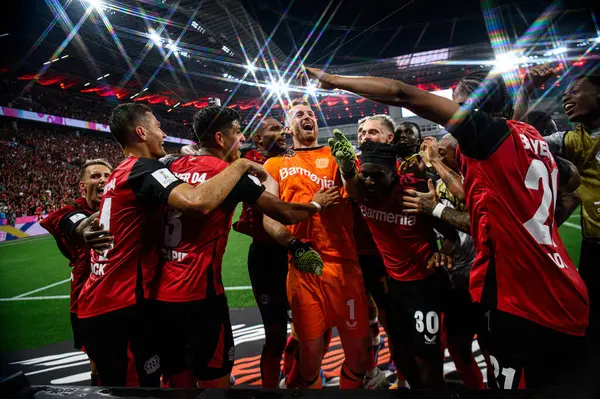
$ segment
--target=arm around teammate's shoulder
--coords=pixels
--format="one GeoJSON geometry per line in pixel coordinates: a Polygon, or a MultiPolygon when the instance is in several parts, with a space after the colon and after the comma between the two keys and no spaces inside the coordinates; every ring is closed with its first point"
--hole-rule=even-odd
{"type": "Polygon", "coordinates": [[[168,205],[184,212],[198,214],[202,216],[206,215],[221,205],[234,189],[240,180],[247,172],[251,172],[255,174],[261,179],[266,179],[266,174],[262,166],[245,159],[238,159],[218,174],[204,183],[195,187],[188,184],[180,184],[172,189],[168,197],[168,205]]]}

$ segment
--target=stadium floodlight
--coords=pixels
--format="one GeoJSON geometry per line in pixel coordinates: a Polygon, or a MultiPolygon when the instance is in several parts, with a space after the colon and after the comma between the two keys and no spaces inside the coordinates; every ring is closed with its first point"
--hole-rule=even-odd
{"type": "Polygon", "coordinates": [[[545,56],[550,56],[562,54],[568,52],[568,48],[564,46],[560,46],[562,47],[555,48],[548,51],[543,54],[545,56]]]}
{"type": "Polygon", "coordinates": [[[224,78],[227,78],[228,76],[227,72],[226,74],[225,72],[223,75],[224,78]]]}
{"type": "Polygon", "coordinates": [[[146,88],[145,88],[141,91],[144,92],[148,90],[147,86],[146,88]]]}
{"type": "Polygon", "coordinates": [[[111,75],[110,74],[109,72],[107,75],[106,73],[103,77],[105,78],[111,75]]]}
{"type": "Polygon", "coordinates": [[[161,37],[160,36],[155,30],[151,29],[149,31],[149,35],[151,40],[156,46],[161,47],[162,45],[161,37]]]}
{"type": "Polygon", "coordinates": [[[65,55],[60,58],[60,59],[64,59],[69,57],[69,55],[65,55]]]}
{"type": "Polygon", "coordinates": [[[591,38],[588,40],[598,43],[600,43],[600,36],[595,38],[591,38]]]}
{"type": "Polygon", "coordinates": [[[174,108],[178,107],[180,104],[180,102],[176,103],[173,107],[174,108]]]}
{"type": "Polygon", "coordinates": [[[508,52],[506,53],[498,54],[494,63],[495,67],[495,71],[501,73],[508,72],[517,68],[521,64],[527,60],[527,58],[518,53],[512,52],[508,52]]]}
{"type": "Polygon", "coordinates": [[[254,64],[249,63],[245,65],[245,67],[248,71],[253,73],[254,72],[258,69],[257,68],[254,64]]]}
{"type": "Polygon", "coordinates": [[[101,11],[104,6],[103,1],[101,0],[86,0],[86,1],[89,5],[89,7],[91,7],[97,10],[97,11],[101,11]]]}
{"type": "Polygon", "coordinates": [[[90,85],[90,82],[88,82],[84,84],[84,87],[86,87],[90,85]]]}
{"type": "Polygon", "coordinates": [[[289,88],[287,84],[283,83],[282,81],[276,82],[272,81],[271,83],[267,84],[267,89],[273,92],[278,94],[282,94],[287,93],[289,88]]]}
{"type": "Polygon", "coordinates": [[[306,87],[307,94],[314,96],[315,96],[317,91],[317,87],[316,84],[312,83],[306,87]]]}

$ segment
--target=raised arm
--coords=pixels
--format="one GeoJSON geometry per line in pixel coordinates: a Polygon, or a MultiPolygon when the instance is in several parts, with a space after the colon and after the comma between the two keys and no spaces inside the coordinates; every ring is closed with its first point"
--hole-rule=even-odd
{"type": "Polygon", "coordinates": [[[380,103],[406,108],[418,115],[441,125],[446,125],[459,109],[459,104],[400,81],[378,77],[356,77],[336,75],[332,75],[316,68],[304,67],[309,78],[318,80],[320,88],[327,89],[342,89],[380,103]]]}
{"type": "Polygon", "coordinates": [[[434,138],[426,137],[421,145],[421,149],[425,151],[429,162],[431,163],[432,167],[437,173],[453,196],[459,200],[464,201],[465,197],[462,179],[460,175],[452,170],[452,169],[442,162],[441,158],[440,158],[438,146],[434,138]]]}
{"type": "Polygon", "coordinates": [[[554,70],[549,64],[543,64],[528,69],[523,81],[523,83],[517,95],[517,100],[516,98],[512,119],[522,121],[524,121],[529,109],[529,104],[531,96],[535,88],[539,88],[547,81],[557,73],[554,70]]]}

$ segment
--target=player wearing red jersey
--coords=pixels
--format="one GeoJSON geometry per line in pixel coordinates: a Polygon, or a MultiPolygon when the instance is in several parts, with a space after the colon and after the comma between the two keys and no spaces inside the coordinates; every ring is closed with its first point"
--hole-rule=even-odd
{"type": "Polygon", "coordinates": [[[127,346],[130,342],[141,386],[159,386],[160,364],[156,351],[156,341],[153,334],[157,327],[150,322],[147,300],[150,286],[158,265],[158,249],[162,218],[161,210],[166,204],[178,210],[198,215],[206,215],[220,205],[247,171],[252,170],[264,177],[264,171],[260,165],[244,160],[237,161],[209,182],[199,187],[192,186],[175,177],[158,159],[165,155],[162,143],[166,136],[148,106],[137,104],[122,104],[115,108],[111,117],[111,133],[122,146],[127,157],[111,174],[105,186],[99,216],[102,227],[114,236],[114,242],[101,254],[92,251],[90,276],[81,291],[78,304],[78,314],[83,334],[84,345],[91,359],[95,361],[105,386],[125,386],[127,370],[127,346]]]}
{"type": "MultiPolygon", "coordinates": [[[[262,349],[260,366],[262,383],[263,388],[277,388],[280,375],[280,363],[286,343],[289,305],[287,300],[286,287],[288,255],[288,250],[279,244],[265,232],[263,225],[263,217],[261,213],[257,212],[248,204],[244,204],[240,220],[233,225],[234,230],[252,237],[252,241],[248,253],[248,270],[256,302],[260,311],[265,331],[265,344],[262,349]]],[[[248,148],[241,150],[243,157],[252,161],[263,164],[270,158],[280,155],[287,150],[283,125],[279,121],[271,117],[265,117],[252,126],[250,138],[252,143],[248,148]]]]}
{"type": "MultiPolygon", "coordinates": [[[[81,333],[78,317],[78,300],[80,292],[90,273],[90,255],[89,248],[82,243],[76,235],[76,229],[80,223],[99,209],[104,189],[112,168],[108,162],[102,159],[87,160],[81,168],[79,186],[83,196],[78,197],[75,201],[49,214],[40,224],[44,228],[53,236],[61,253],[68,259],[71,269],[70,316],[73,334],[74,347],[79,350],[83,349],[81,333]]],[[[92,385],[96,385],[97,380],[96,365],[91,361],[91,377],[92,385]]]]}
{"type": "MultiPolygon", "coordinates": [[[[340,388],[361,388],[368,359],[368,335],[367,302],[353,237],[353,221],[350,201],[344,193],[340,204],[290,228],[286,235],[272,231],[277,223],[265,217],[265,229],[283,245],[295,241],[294,237],[308,241],[322,257],[324,264],[321,276],[310,275],[291,265],[288,274],[288,294],[295,331],[299,339],[300,367],[300,387],[321,388],[319,373],[324,347],[324,335],[333,325],[338,328],[346,358],[340,374],[340,388]]],[[[316,117],[309,104],[304,100],[294,100],[287,116],[294,144],[293,148],[281,156],[269,159],[265,166],[276,184],[266,183],[268,191],[286,201],[307,201],[320,189],[327,187],[339,187],[341,182],[337,166],[329,148],[317,145],[318,129],[316,117]]]]}
{"type": "Polygon", "coordinates": [[[307,68],[309,76],[319,79],[322,87],[345,89],[392,105],[404,107],[433,122],[445,125],[459,143],[467,206],[472,221],[471,230],[477,253],[471,272],[470,291],[474,300],[487,308],[495,375],[501,388],[529,387],[537,388],[565,382],[564,376],[576,372],[587,365],[582,360],[586,354],[584,334],[588,323],[589,298],[586,287],[565,250],[554,220],[555,200],[558,182],[569,182],[573,170],[557,164],[539,133],[529,125],[505,119],[510,115],[510,99],[501,77],[484,80],[469,76],[459,82],[451,101],[398,81],[382,78],[358,78],[329,75],[317,69],[307,68]]]}
{"type": "MultiPolygon", "coordinates": [[[[443,385],[442,360],[440,342],[440,327],[443,298],[449,290],[449,281],[445,272],[428,270],[428,264],[436,248],[436,237],[433,227],[433,220],[425,216],[416,216],[405,213],[399,199],[401,192],[409,187],[413,188],[418,181],[411,175],[397,174],[397,149],[391,145],[366,141],[361,147],[360,164],[360,175],[353,168],[345,169],[346,187],[351,196],[359,202],[361,212],[365,218],[383,259],[388,275],[388,302],[397,310],[388,314],[389,337],[394,347],[393,358],[413,388],[438,388],[443,385]]],[[[352,151],[349,143],[341,133],[336,131],[332,151],[352,151]]]]}
{"type": "MultiPolygon", "coordinates": [[[[162,250],[165,262],[160,271],[154,296],[158,302],[160,325],[164,327],[161,332],[160,358],[171,387],[195,387],[197,378],[201,387],[225,388],[229,387],[235,352],[228,308],[222,278],[222,261],[233,216],[237,203],[243,202],[284,224],[295,224],[316,214],[322,209],[338,202],[339,194],[335,189],[322,189],[304,203],[287,203],[270,194],[248,176],[243,176],[220,206],[201,218],[185,217],[178,209],[170,209],[166,218],[162,250]]],[[[239,159],[239,147],[245,140],[240,127],[241,116],[234,109],[213,105],[199,110],[194,119],[194,130],[198,139],[197,155],[167,158],[162,160],[177,177],[196,186],[208,183],[231,163],[239,159]]],[[[275,265],[286,269],[286,262],[275,265]]]]}

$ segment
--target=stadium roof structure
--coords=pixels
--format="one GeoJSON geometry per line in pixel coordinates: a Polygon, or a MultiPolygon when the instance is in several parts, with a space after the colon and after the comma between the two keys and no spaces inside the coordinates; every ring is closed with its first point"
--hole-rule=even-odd
{"type": "Polygon", "coordinates": [[[588,59],[597,57],[598,33],[593,12],[585,3],[572,1],[562,7],[549,1],[425,1],[383,2],[370,6],[361,1],[271,0],[48,0],[24,2],[25,12],[10,16],[16,26],[0,39],[9,56],[4,58],[2,71],[44,84],[57,84],[64,89],[124,100],[143,101],[162,106],[175,118],[188,119],[193,109],[205,105],[212,96],[248,114],[280,113],[287,97],[308,94],[322,105],[324,119],[346,119],[376,112],[376,107],[341,93],[321,93],[304,89],[293,94],[295,73],[303,62],[327,67],[332,72],[355,75],[374,75],[401,79],[429,90],[446,89],[469,71],[494,68],[507,62],[517,76],[520,68],[547,60],[564,63],[565,69],[584,66],[583,54],[588,59]],[[505,53],[511,57],[498,58],[505,53]]]}

